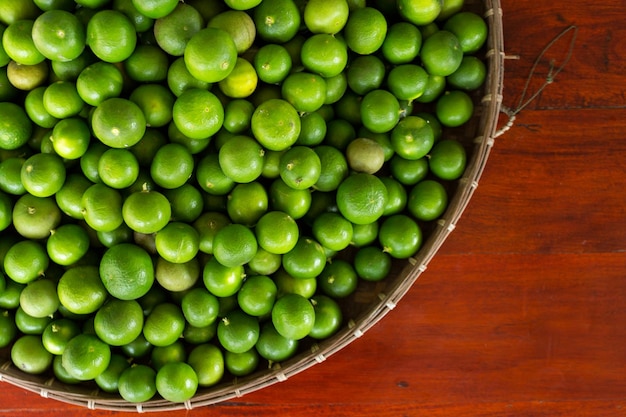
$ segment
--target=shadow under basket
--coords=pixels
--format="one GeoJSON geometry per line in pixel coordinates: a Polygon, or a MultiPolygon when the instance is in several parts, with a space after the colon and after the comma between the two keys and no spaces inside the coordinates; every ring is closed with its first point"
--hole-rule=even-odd
{"type": "Polygon", "coordinates": [[[8,347],[0,350],[0,380],[36,393],[44,397],[92,409],[138,412],[150,412],[197,408],[226,401],[283,381],[325,360],[361,336],[393,309],[421,274],[447,237],[454,229],[476,188],[494,142],[502,100],[504,61],[504,44],[502,22],[502,11],[499,0],[466,0],[465,9],[484,15],[489,29],[487,44],[481,52],[487,67],[487,79],[481,90],[473,93],[475,109],[473,118],[461,128],[444,130],[444,137],[457,139],[463,143],[467,151],[468,159],[467,166],[462,178],[449,185],[450,201],[447,209],[443,216],[424,230],[424,243],[416,255],[408,260],[396,260],[391,274],[380,282],[366,282],[361,280],[357,289],[352,295],[340,301],[345,323],[335,335],[323,341],[302,343],[298,354],[289,360],[265,368],[243,378],[234,378],[227,376],[217,385],[207,388],[199,388],[195,396],[185,403],[172,403],[157,396],[148,402],[137,404],[127,402],[119,396],[100,391],[95,384],[68,385],[56,380],[52,374],[32,375],[24,373],[12,364],[8,347]]]}

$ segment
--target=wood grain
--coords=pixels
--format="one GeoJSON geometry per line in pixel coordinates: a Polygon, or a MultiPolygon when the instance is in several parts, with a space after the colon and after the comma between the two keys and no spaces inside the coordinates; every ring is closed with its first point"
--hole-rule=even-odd
{"type": "MultiPolygon", "coordinates": [[[[528,0],[503,0],[506,52],[513,58],[506,61],[505,105],[515,107],[534,60],[550,40],[570,25],[578,26],[578,36],[570,63],[535,101],[518,114],[513,129],[498,138],[477,191],[454,232],[405,298],[385,319],[353,344],[324,362],[280,384],[213,407],[168,413],[173,416],[313,415],[344,416],[568,416],[626,416],[626,398],[626,203],[626,114],[624,88],[626,84],[625,9],[622,0],[537,2],[528,0]]],[[[0,384],[0,416],[113,416],[121,413],[87,410],[44,399],[6,384],[0,384]]],[[[531,84],[531,91],[545,80],[551,59],[557,65],[566,55],[569,40],[565,38],[545,55],[531,84]]]]}

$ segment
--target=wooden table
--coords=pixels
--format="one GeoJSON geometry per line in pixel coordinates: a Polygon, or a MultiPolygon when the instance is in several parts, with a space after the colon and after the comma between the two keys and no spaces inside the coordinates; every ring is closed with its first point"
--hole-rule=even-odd
{"type": "MultiPolygon", "coordinates": [[[[519,114],[512,129],[498,138],[477,191],[457,228],[402,302],[381,322],[359,340],[321,364],[269,388],[214,407],[167,414],[175,416],[273,416],[277,415],[378,416],[626,416],[626,203],[626,98],[622,87],[626,85],[625,8],[622,0],[588,1],[578,0],[558,1],[502,0],[507,55],[515,58],[506,61],[505,105],[513,107],[519,98],[530,67],[545,45],[567,27],[575,24],[579,31],[571,61],[549,86],[519,114]]],[[[0,416],[112,416],[118,413],[87,410],[44,399],[6,384],[0,384],[0,416]]],[[[545,58],[562,62],[571,36],[556,44],[545,58]]],[[[545,61],[532,85],[541,83],[546,75],[545,61]]]]}

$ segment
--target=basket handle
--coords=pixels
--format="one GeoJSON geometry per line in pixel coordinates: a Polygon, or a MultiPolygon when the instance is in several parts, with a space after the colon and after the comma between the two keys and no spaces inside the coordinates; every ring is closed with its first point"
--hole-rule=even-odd
{"type": "MultiPolygon", "coordinates": [[[[519,113],[540,95],[543,90],[554,81],[557,76],[565,67],[570,60],[573,52],[578,32],[578,26],[572,25],[566,28],[546,45],[534,61],[528,76],[520,98],[516,106],[512,108],[503,105],[500,111],[508,117],[506,124],[495,133],[494,138],[498,137],[505,133],[513,127],[517,114],[519,113]],[[527,97],[529,90],[531,81],[535,78],[535,73],[539,64],[548,51],[561,39],[570,33],[572,32],[566,56],[560,65],[556,66],[554,59],[550,60],[549,65],[549,70],[542,85],[533,93],[527,97]]],[[[505,55],[504,59],[520,59],[520,56],[510,55],[505,55]]]]}

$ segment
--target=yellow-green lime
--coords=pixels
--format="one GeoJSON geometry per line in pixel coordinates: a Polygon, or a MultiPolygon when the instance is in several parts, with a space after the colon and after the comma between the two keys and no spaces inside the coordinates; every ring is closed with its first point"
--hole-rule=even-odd
{"type": "Polygon", "coordinates": [[[258,82],[258,76],[252,64],[247,60],[243,58],[237,58],[235,66],[229,75],[218,83],[221,92],[228,97],[236,99],[249,97],[256,90],[258,82]]]}

